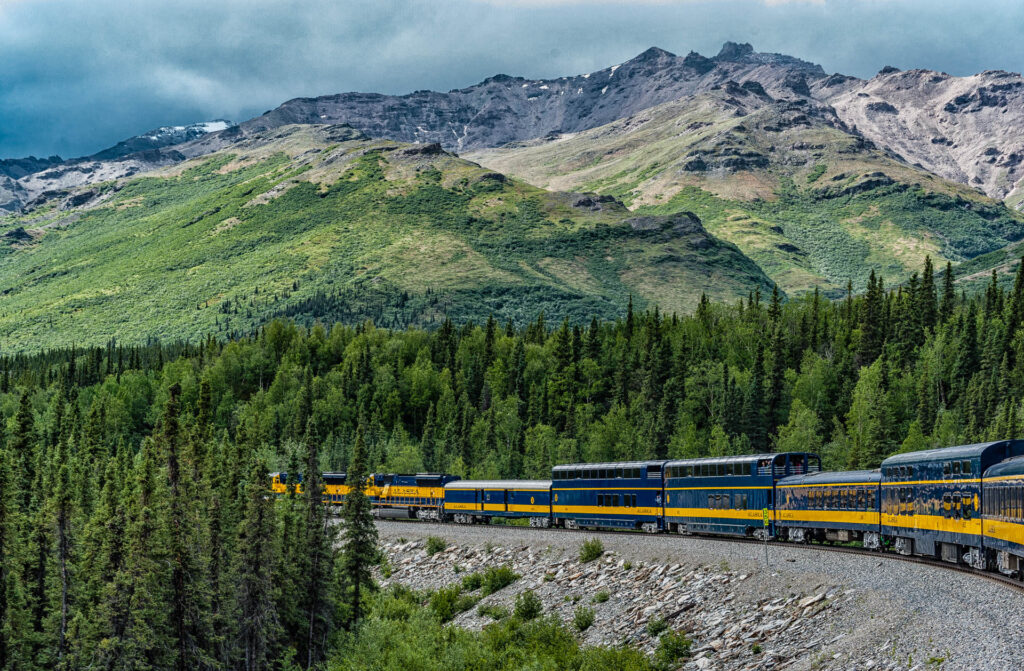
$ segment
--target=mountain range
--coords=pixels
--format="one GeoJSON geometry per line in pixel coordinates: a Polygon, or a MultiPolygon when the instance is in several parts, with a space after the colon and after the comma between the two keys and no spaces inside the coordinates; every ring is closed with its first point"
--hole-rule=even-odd
{"type": "Polygon", "coordinates": [[[342,317],[389,315],[398,322],[433,320],[445,312],[472,319],[492,311],[514,319],[543,308],[563,314],[615,314],[630,296],[674,310],[692,309],[702,292],[723,300],[776,284],[792,295],[818,288],[838,296],[849,280],[860,288],[872,269],[890,284],[921,268],[925,255],[974,281],[995,269],[1006,276],[1024,238],[1024,80],[1017,74],[991,70],[969,77],[886,67],[869,80],[829,73],[813,63],[729,42],[714,57],[649,49],[631,60],[592,73],[541,80],[499,74],[464,89],[403,95],[348,93],[296,99],[238,125],[223,120],[156,129],[81,159],[25,158],[0,161],[0,236],[0,295],[21,297],[20,310],[0,306],[0,335],[10,336],[30,322],[43,330],[63,311],[92,320],[86,331],[100,333],[128,295],[111,272],[167,284],[182,300],[154,306],[153,328],[127,329],[131,336],[169,335],[246,320],[210,316],[209,306],[248,300],[251,323],[272,314],[314,317],[338,308],[342,317]],[[305,200],[298,208],[316,221],[285,241],[281,194],[311,190],[318,195],[345,192],[340,210],[305,200]],[[311,244],[325,257],[296,265],[284,261],[311,244]],[[410,196],[425,200],[403,220],[392,199],[410,196]],[[375,193],[355,207],[345,184],[365,180],[363,195],[375,193]],[[348,293],[356,286],[381,292],[376,307],[348,293]],[[264,256],[258,239],[276,239],[289,254],[264,256]],[[68,276],[85,303],[66,309],[68,276]],[[229,244],[245,228],[234,220],[266,227],[229,244]],[[393,247],[404,234],[423,238],[418,246],[393,247]],[[240,260],[243,252],[264,258],[260,270],[240,260]],[[263,277],[275,288],[254,299],[263,277]],[[178,313],[191,303],[202,316],[178,313]],[[316,245],[303,236],[319,231],[316,245]]]}

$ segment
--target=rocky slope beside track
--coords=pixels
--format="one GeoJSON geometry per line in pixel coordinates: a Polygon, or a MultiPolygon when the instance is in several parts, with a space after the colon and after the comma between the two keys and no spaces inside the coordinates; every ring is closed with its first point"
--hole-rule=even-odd
{"type": "Polygon", "coordinates": [[[532,589],[544,604],[544,614],[553,614],[572,626],[574,613],[581,605],[594,611],[594,623],[579,635],[587,645],[632,645],[648,651],[655,649],[659,627],[685,632],[693,640],[692,655],[678,668],[707,670],[806,669],[1017,669],[1024,665],[1024,655],[1013,642],[1021,623],[1008,623],[1004,614],[1021,612],[1024,595],[975,577],[880,558],[833,554],[801,548],[770,548],[770,565],[766,571],[762,546],[663,536],[600,535],[606,551],[599,559],[581,564],[578,548],[590,535],[511,528],[456,527],[385,522],[380,525],[382,545],[389,559],[382,584],[398,583],[417,589],[433,589],[459,583],[465,575],[508,564],[522,578],[480,601],[453,620],[454,625],[477,629],[493,621],[479,606],[511,609],[517,593],[532,589]],[[430,534],[444,539],[448,547],[431,555],[425,545],[430,534]]]}

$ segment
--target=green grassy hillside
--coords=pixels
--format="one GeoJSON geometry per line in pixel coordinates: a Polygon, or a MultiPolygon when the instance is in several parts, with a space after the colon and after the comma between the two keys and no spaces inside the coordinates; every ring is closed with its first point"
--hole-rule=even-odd
{"type": "Polygon", "coordinates": [[[1024,217],[972,189],[949,182],[881,152],[846,129],[828,110],[801,103],[774,101],[752,89],[727,84],[722,90],[662,105],[629,118],[582,133],[470,154],[472,159],[545,188],[592,190],[620,198],[637,212],[659,213],[681,209],[695,211],[712,234],[734,243],[786,290],[795,294],[816,287],[837,292],[851,279],[861,288],[872,268],[889,283],[901,281],[929,255],[939,264],[962,262],[1000,249],[1024,236],[1024,217]]]}
{"type": "Polygon", "coordinates": [[[195,339],[209,332],[244,332],[274,316],[352,321],[369,317],[384,325],[430,324],[450,315],[458,319],[526,319],[543,310],[580,319],[621,314],[631,293],[639,304],[656,303],[664,310],[691,310],[704,291],[713,299],[730,299],[770,283],[761,270],[734,247],[707,234],[696,219],[686,214],[638,217],[617,202],[573,194],[547,192],[428,147],[369,140],[344,127],[297,126],[274,130],[224,151],[159,172],[62,196],[26,215],[0,220],[0,342],[6,351],[151,337],[195,339]]]}

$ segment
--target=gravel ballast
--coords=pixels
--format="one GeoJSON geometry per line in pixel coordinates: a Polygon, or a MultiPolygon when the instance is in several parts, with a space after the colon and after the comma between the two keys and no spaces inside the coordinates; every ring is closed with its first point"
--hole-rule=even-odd
{"type": "MultiPolygon", "coordinates": [[[[570,623],[577,604],[591,606],[597,614],[595,625],[580,635],[586,644],[632,644],[651,651],[657,640],[645,632],[649,619],[666,617],[673,629],[685,629],[694,640],[693,655],[680,669],[949,669],[1010,671],[1024,669],[1024,592],[975,576],[935,567],[878,557],[839,553],[811,548],[769,546],[766,569],[764,545],[668,535],[574,532],[507,526],[463,526],[381,520],[377,528],[393,569],[384,583],[399,582],[421,590],[459,582],[464,574],[494,565],[509,564],[524,578],[480,602],[508,606],[519,591],[533,588],[551,611],[570,623]],[[578,554],[584,539],[599,537],[606,552],[600,560],[580,565],[578,554]],[[449,547],[433,556],[424,549],[426,537],[442,537],[449,547]],[[606,604],[589,603],[590,596],[601,589],[613,594],[606,604]]],[[[453,620],[458,625],[477,629],[490,621],[474,608],[453,620]]]]}

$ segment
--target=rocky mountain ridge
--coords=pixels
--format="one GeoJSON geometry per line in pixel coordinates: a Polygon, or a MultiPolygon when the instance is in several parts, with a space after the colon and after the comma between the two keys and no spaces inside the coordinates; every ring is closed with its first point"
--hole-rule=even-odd
{"type": "Polygon", "coordinates": [[[114,145],[91,155],[65,160],[57,155],[42,159],[32,156],[24,158],[0,160],[0,211],[17,211],[31,207],[51,198],[65,196],[70,188],[131,176],[185,160],[191,155],[175,149],[161,150],[197,141],[207,135],[231,129],[235,124],[223,119],[180,126],[164,126],[121,141],[114,145]]]}
{"type": "Polygon", "coordinates": [[[470,87],[443,92],[419,91],[401,96],[354,92],[291,100],[241,125],[194,135],[150,132],[88,157],[68,162],[35,159],[34,166],[0,164],[0,209],[19,210],[46,192],[131,175],[225,148],[230,143],[263,131],[291,124],[348,124],[370,136],[405,142],[438,143],[448,151],[463,152],[579,132],[608,124],[665,103],[736,85],[774,100],[805,101],[832,108],[834,117],[848,130],[902,160],[1016,206],[1024,200],[1024,140],[1018,130],[1024,125],[1024,78],[1017,74],[994,70],[963,78],[929,70],[902,71],[886,66],[870,81],[825,71],[821,66],[784,54],[756,52],[750,44],[726,42],[718,54],[710,58],[692,51],[681,57],[654,46],[626,62],[586,74],[548,79],[531,79],[499,74],[470,87]]]}

